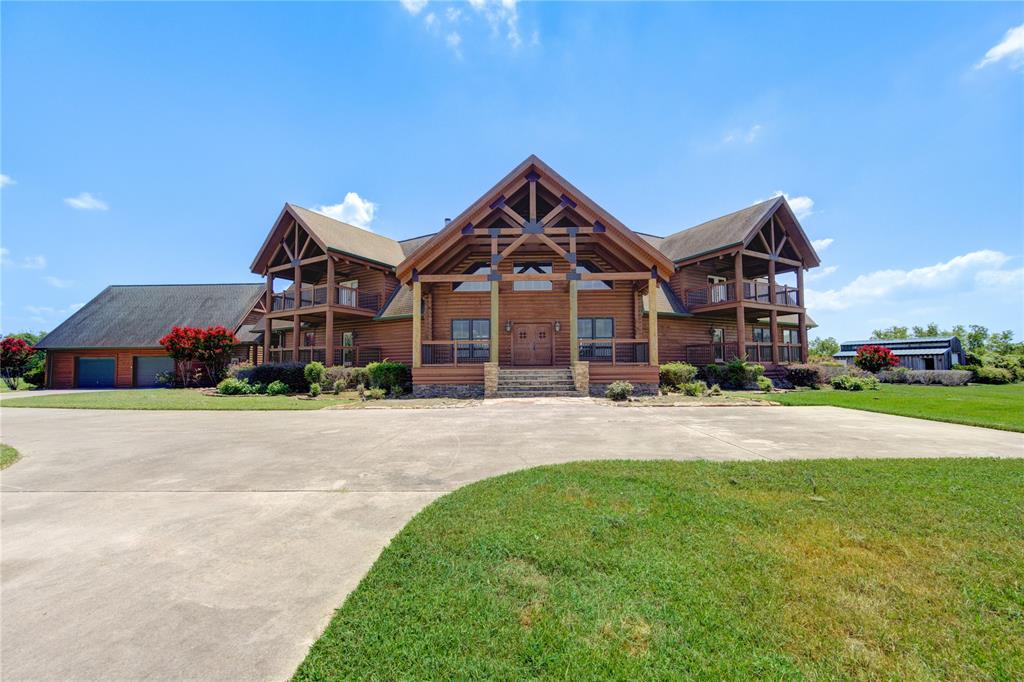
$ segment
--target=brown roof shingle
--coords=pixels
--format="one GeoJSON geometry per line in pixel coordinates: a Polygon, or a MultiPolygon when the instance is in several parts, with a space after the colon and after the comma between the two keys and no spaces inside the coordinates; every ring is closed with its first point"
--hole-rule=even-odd
{"type": "MultiPolygon", "coordinates": [[[[673,261],[678,261],[740,244],[754,228],[768,216],[783,198],[776,197],[673,234],[660,241],[656,246],[673,261]]],[[[649,239],[657,239],[644,235],[649,239]]]]}

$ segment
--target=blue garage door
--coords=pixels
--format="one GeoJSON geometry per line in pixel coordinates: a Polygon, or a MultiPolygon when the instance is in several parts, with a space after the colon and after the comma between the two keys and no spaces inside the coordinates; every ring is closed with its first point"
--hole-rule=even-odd
{"type": "Polygon", "coordinates": [[[162,373],[168,373],[173,372],[174,368],[173,358],[167,357],[154,357],[136,356],[134,359],[134,385],[137,387],[154,387],[163,385],[158,381],[157,376],[162,373]]]}
{"type": "Polygon", "coordinates": [[[115,383],[115,358],[76,358],[76,387],[87,388],[113,387],[115,383]]]}

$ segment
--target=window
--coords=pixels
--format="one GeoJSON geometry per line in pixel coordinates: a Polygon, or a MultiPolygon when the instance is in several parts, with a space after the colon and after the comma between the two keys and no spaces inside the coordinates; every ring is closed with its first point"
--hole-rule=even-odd
{"type": "Polygon", "coordinates": [[[280,331],[276,331],[271,333],[271,348],[283,348],[285,345],[285,332],[280,331]]]}
{"type": "Polygon", "coordinates": [[[721,363],[725,362],[725,337],[724,328],[712,328],[711,332],[714,360],[717,363],[721,363]]]}
{"type": "Polygon", "coordinates": [[[798,329],[782,329],[782,342],[785,344],[800,345],[799,331],[798,329]]]}
{"type": "Polygon", "coordinates": [[[316,345],[316,336],[315,332],[311,331],[303,332],[302,343],[303,347],[311,347],[316,345]]]}
{"type": "MultiPolygon", "coordinates": [[[[612,281],[596,280],[579,280],[577,287],[580,290],[611,290],[613,287],[612,281]]],[[[578,266],[578,270],[582,272],[593,273],[598,273],[602,271],[589,261],[583,261],[578,266]]]]}
{"type": "Polygon", "coordinates": [[[598,362],[611,362],[612,346],[611,341],[603,343],[594,340],[614,338],[614,319],[609,317],[591,317],[589,318],[578,318],[578,334],[580,341],[580,359],[598,362]]]}
{"type": "MultiPolygon", "coordinates": [[[[552,266],[550,262],[545,263],[537,262],[518,262],[514,264],[514,274],[552,274],[552,266]]],[[[552,281],[515,281],[513,284],[513,291],[548,291],[552,290],[552,281]]]]}
{"type": "MultiPolygon", "coordinates": [[[[490,291],[490,282],[486,281],[478,282],[464,282],[454,283],[452,289],[458,292],[485,292],[490,291]]],[[[490,266],[485,264],[480,263],[472,266],[465,271],[464,274],[471,274],[486,275],[490,274],[491,270],[490,266]]]]}
{"type": "Polygon", "coordinates": [[[754,343],[771,343],[770,329],[767,327],[754,327],[752,330],[752,338],[754,343]]]}
{"type": "MultiPolygon", "coordinates": [[[[452,339],[458,341],[490,341],[490,319],[452,319],[452,339]]],[[[483,362],[489,360],[489,343],[458,344],[456,348],[459,362],[483,362]]]]}

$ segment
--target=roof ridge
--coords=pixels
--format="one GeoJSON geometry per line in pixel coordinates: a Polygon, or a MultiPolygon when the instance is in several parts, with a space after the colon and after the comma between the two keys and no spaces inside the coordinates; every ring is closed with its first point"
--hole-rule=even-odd
{"type": "Polygon", "coordinates": [[[770,202],[775,203],[779,198],[784,198],[782,194],[768,199],[757,202],[745,207],[704,221],[696,225],[676,231],[664,238],[666,240],[678,235],[703,226],[713,222],[727,218],[759,206],[770,202]]]}
{"type": "Polygon", "coordinates": [[[400,241],[393,238],[374,231],[367,228],[358,226],[332,217],[314,209],[309,208],[295,204],[290,202],[286,202],[288,206],[309,212],[321,217],[351,228],[361,230],[370,235],[393,242],[398,243],[400,241]]]}

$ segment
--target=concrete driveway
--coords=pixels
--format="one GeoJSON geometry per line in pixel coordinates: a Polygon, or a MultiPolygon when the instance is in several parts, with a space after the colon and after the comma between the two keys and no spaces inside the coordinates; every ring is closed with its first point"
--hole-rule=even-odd
{"type": "Polygon", "coordinates": [[[418,510],[443,493],[488,476],[539,464],[602,458],[754,460],[831,457],[1024,456],[1024,435],[825,407],[615,408],[582,400],[493,402],[463,409],[290,412],[149,412],[3,409],[2,439],[20,450],[24,458],[2,474],[0,672],[5,680],[100,679],[287,679],[338,607],[388,541],[418,510]]]}

